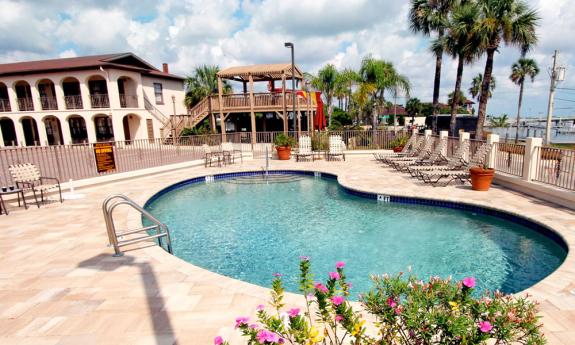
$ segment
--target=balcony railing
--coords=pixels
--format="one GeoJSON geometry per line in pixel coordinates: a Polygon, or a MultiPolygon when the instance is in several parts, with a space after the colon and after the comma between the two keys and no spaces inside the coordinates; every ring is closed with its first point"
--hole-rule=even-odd
{"type": "Polygon", "coordinates": [[[132,95],[120,94],[120,104],[122,108],[138,108],[138,99],[136,95],[132,95]]]}
{"type": "Polygon", "coordinates": [[[109,108],[110,106],[109,99],[107,94],[97,94],[93,95],[90,95],[91,103],[92,108],[109,108]]]}
{"type": "Polygon", "coordinates": [[[44,97],[40,97],[40,102],[42,110],[57,110],[58,108],[58,106],[56,98],[54,97],[42,96],[44,97]]]}
{"type": "Polygon", "coordinates": [[[83,109],[83,104],[81,95],[72,95],[70,96],[66,96],[64,97],[66,109],[83,109]]]}
{"type": "Polygon", "coordinates": [[[11,107],[9,99],[0,99],[0,112],[11,112],[11,107]]]}
{"type": "Polygon", "coordinates": [[[21,111],[33,111],[34,109],[33,101],[32,98],[18,98],[17,103],[18,101],[18,109],[21,111]]]}

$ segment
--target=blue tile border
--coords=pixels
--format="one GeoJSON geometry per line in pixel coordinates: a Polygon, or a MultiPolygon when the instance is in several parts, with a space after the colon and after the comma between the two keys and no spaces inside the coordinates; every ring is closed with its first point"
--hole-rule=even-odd
{"type": "MultiPolygon", "coordinates": [[[[392,203],[420,205],[461,210],[494,217],[516,223],[538,232],[552,240],[568,253],[569,250],[568,245],[558,233],[546,226],[532,220],[503,211],[482,206],[467,203],[402,196],[389,195],[389,202],[392,203]]],[[[174,190],[190,185],[205,182],[206,176],[202,176],[176,183],[165,188],[156,193],[145,202],[144,209],[160,197],[174,190]]],[[[264,171],[246,171],[244,172],[226,173],[210,175],[217,181],[244,176],[264,175],[264,171]]],[[[373,200],[377,200],[378,194],[374,193],[359,191],[338,184],[340,188],[348,194],[367,199],[373,200]]],[[[267,173],[274,175],[286,175],[290,174],[310,176],[315,176],[315,171],[291,170],[272,170],[267,173]]],[[[329,180],[337,180],[337,175],[328,173],[321,172],[321,178],[329,180]]]]}

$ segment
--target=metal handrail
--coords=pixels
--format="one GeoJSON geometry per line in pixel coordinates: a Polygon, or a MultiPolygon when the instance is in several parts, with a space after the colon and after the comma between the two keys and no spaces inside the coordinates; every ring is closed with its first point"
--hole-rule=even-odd
{"type": "Polygon", "coordinates": [[[171,244],[171,240],[168,227],[151,214],[136,203],[133,200],[122,194],[115,194],[107,197],[102,204],[102,209],[106,225],[109,242],[114,248],[115,253],[114,256],[122,256],[124,252],[120,251],[120,247],[151,239],[158,239],[160,247],[162,238],[165,237],[168,252],[171,254],[173,253],[171,244]],[[155,225],[132,230],[125,231],[119,234],[117,233],[113,219],[113,210],[120,205],[128,205],[136,210],[155,225]],[[117,238],[122,236],[151,230],[156,229],[156,234],[148,235],[128,240],[120,241],[117,238]]]}

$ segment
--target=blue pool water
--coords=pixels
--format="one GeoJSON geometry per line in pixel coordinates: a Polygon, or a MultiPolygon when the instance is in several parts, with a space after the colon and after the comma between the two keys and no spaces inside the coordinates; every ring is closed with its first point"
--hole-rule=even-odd
{"type": "Polygon", "coordinates": [[[476,277],[480,289],[498,289],[508,293],[518,292],[538,282],[557,268],[567,255],[564,249],[547,237],[531,229],[495,217],[475,215],[469,212],[428,206],[382,203],[350,195],[334,181],[302,176],[293,182],[270,184],[239,184],[229,180],[189,185],[166,193],[151,202],[146,208],[170,227],[175,255],[193,264],[230,277],[267,287],[276,272],[284,275],[288,291],[297,291],[298,260],[300,256],[310,256],[316,280],[325,279],[337,260],[346,262],[346,273],[355,293],[366,292],[371,286],[370,275],[406,271],[409,265],[416,275],[423,279],[433,275],[458,279],[468,276],[476,277]]]}

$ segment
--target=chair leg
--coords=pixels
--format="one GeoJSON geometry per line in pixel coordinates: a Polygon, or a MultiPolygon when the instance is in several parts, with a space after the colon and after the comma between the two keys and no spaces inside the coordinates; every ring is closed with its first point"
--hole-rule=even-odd
{"type": "Polygon", "coordinates": [[[59,195],[61,204],[62,203],[63,203],[62,193],[61,188],[61,187],[58,183],[59,195]]]}
{"type": "Polygon", "coordinates": [[[36,192],[34,188],[32,188],[33,195],[36,203],[37,207],[40,208],[40,203],[38,201],[36,192]]]}

